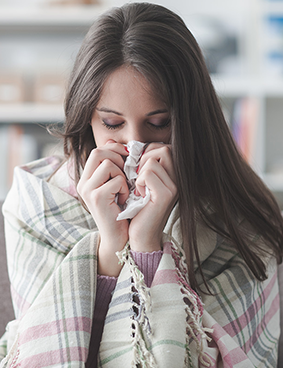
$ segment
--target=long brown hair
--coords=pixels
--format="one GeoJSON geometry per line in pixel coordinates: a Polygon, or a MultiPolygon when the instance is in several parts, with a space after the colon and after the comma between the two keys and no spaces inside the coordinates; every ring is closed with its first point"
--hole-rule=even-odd
{"type": "Polygon", "coordinates": [[[80,168],[84,166],[90,152],[96,146],[90,125],[92,114],[99,100],[105,80],[115,70],[123,65],[130,65],[143,75],[167,105],[170,111],[172,132],[171,139],[173,159],[176,170],[181,225],[184,248],[187,256],[190,282],[194,289],[198,289],[193,266],[194,259],[200,264],[196,232],[196,223],[199,218],[218,233],[230,240],[241,255],[257,279],[262,280],[266,278],[266,267],[262,258],[267,252],[274,255],[279,263],[282,259],[283,223],[278,205],[270,192],[238,152],[225,120],[200,49],[196,41],[180,17],[164,7],[146,3],[132,3],[111,10],[100,17],[89,30],[79,52],[70,78],[65,105],[64,151],[67,158],[73,156],[76,167],[76,181],[80,180],[80,168]],[[250,234],[239,226],[239,218],[247,219],[250,227],[267,244],[265,249],[256,242],[250,242],[250,234]],[[211,209],[215,216],[211,217],[211,209]]]}

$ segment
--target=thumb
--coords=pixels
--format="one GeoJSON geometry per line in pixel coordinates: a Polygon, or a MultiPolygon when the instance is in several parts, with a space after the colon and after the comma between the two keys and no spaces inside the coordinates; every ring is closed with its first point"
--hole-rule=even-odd
{"type": "Polygon", "coordinates": [[[107,141],[106,144],[117,143],[115,140],[111,139],[107,141]]]}

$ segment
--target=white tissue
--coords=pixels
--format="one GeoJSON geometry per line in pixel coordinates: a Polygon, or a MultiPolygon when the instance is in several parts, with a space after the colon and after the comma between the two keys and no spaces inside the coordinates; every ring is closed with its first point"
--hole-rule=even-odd
{"type": "Polygon", "coordinates": [[[117,221],[125,219],[131,219],[149,202],[150,198],[150,193],[147,187],[145,189],[145,197],[137,196],[134,194],[135,186],[135,182],[138,175],[137,175],[136,171],[139,164],[140,159],[141,155],[146,145],[147,144],[136,141],[129,141],[127,147],[129,152],[129,156],[127,156],[124,166],[124,171],[128,181],[130,192],[129,196],[125,203],[123,207],[123,211],[117,216],[117,221]]]}

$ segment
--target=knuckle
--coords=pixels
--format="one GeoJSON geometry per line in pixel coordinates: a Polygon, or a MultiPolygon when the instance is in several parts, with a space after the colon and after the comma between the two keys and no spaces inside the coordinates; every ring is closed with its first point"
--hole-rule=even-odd
{"type": "Polygon", "coordinates": [[[125,177],[124,177],[121,175],[117,175],[116,180],[120,183],[125,183],[126,181],[125,177]]]}
{"type": "Polygon", "coordinates": [[[97,148],[93,149],[92,149],[87,159],[87,160],[86,164],[91,165],[97,161],[99,151],[98,153],[97,149],[98,150],[97,148]]]}
{"type": "Polygon", "coordinates": [[[95,208],[97,205],[97,208],[102,200],[103,196],[102,197],[101,192],[99,188],[94,190],[91,193],[90,198],[91,202],[95,208]]]}
{"type": "Polygon", "coordinates": [[[162,186],[164,187],[160,190],[160,192],[163,198],[167,198],[171,200],[172,199],[176,197],[177,193],[177,189],[175,185],[174,184],[168,187],[166,186],[162,186]]]}
{"type": "Polygon", "coordinates": [[[161,147],[161,152],[166,156],[171,156],[171,148],[167,145],[165,145],[161,147]]]}
{"type": "Polygon", "coordinates": [[[113,165],[113,163],[107,158],[105,159],[104,159],[102,164],[106,169],[110,169],[113,165]]]}
{"type": "Polygon", "coordinates": [[[151,157],[147,160],[147,164],[151,166],[156,163],[157,160],[155,158],[151,157]]]}
{"type": "Polygon", "coordinates": [[[149,168],[145,168],[145,170],[143,172],[143,177],[146,182],[152,175],[152,172],[149,168]]]}
{"type": "Polygon", "coordinates": [[[97,153],[99,149],[97,148],[93,148],[95,149],[92,149],[89,155],[89,157],[94,157],[97,153]]]}
{"type": "Polygon", "coordinates": [[[90,153],[89,158],[91,158],[91,160],[97,159],[101,159],[99,158],[103,157],[103,150],[100,148],[93,148],[90,153]]]}
{"type": "Polygon", "coordinates": [[[115,179],[116,179],[117,185],[122,187],[123,185],[127,190],[128,188],[127,182],[125,177],[121,175],[117,175],[115,179]]]}
{"type": "Polygon", "coordinates": [[[163,198],[167,198],[171,197],[172,193],[170,189],[169,188],[164,186],[162,190],[160,192],[163,198]]]}

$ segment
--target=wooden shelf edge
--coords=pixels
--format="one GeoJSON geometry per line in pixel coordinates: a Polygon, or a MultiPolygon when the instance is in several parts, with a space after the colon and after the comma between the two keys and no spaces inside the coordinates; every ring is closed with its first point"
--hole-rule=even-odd
{"type": "Polygon", "coordinates": [[[33,26],[38,27],[58,25],[62,26],[67,25],[72,25],[76,26],[90,24],[101,14],[109,8],[108,6],[94,5],[85,5],[83,6],[58,6],[24,7],[0,7],[0,21],[1,27],[20,26],[26,26],[30,27],[33,26]]]}
{"type": "Polygon", "coordinates": [[[274,77],[270,78],[264,77],[260,78],[260,77],[255,78],[251,77],[242,77],[238,78],[227,76],[216,75],[212,75],[213,84],[217,93],[222,97],[235,97],[249,95],[257,96],[262,97],[283,97],[283,76],[275,79],[274,77]]]}
{"type": "Polygon", "coordinates": [[[51,123],[62,122],[64,119],[64,111],[62,105],[34,104],[27,104],[0,104],[0,119],[1,123],[51,123]]]}

